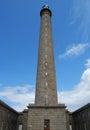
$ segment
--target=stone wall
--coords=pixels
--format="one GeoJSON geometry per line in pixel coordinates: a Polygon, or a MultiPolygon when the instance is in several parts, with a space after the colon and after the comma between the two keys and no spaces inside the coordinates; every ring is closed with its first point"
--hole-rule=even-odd
{"type": "Polygon", "coordinates": [[[65,106],[61,107],[63,106],[59,107],[61,106],[50,106],[52,107],[48,106],[50,107],[46,106],[48,107],[44,106],[31,106],[29,107],[28,116],[28,126],[27,124],[28,130],[32,129],[30,130],[44,130],[44,122],[45,120],[49,120],[50,124],[50,130],[66,130],[66,117],[65,110],[65,106]]]}
{"type": "Polygon", "coordinates": [[[72,113],[67,110],[66,111],[66,129],[68,130],[72,130],[72,126],[73,122],[72,117],[72,113]]]}
{"type": "Polygon", "coordinates": [[[50,130],[70,130],[70,125],[72,126],[72,130],[90,130],[90,103],[81,108],[76,111],[72,113],[71,113],[68,111],[66,111],[65,106],[51,106],[53,107],[47,106],[37,106],[33,105],[29,106],[29,109],[19,113],[17,112],[9,106],[0,100],[0,130],[18,130],[20,124],[22,124],[22,130],[44,130],[44,120],[50,120],[50,130]]]}
{"type": "Polygon", "coordinates": [[[27,122],[28,114],[28,110],[24,110],[23,112],[19,113],[19,115],[17,121],[17,130],[19,129],[19,125],[22,125],[22,130],[27,130],[27,122]]]}
{"type": "Polygon", "coordinates": [[[17,112],[6,104],[0,100],[0,130],[16,130],[16,127],[17,125],[16,126],[17,122],[18,112],[17,112]]]}
{"type": "Polygon", "coordinates": [[[90,130],[90,103],[88,104],[83,107],[72,113],[73,121],[73,130],[90,130]]]}

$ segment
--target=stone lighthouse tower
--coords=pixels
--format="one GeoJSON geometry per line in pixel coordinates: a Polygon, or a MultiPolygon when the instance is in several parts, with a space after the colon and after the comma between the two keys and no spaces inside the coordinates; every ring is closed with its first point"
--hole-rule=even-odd
{"type": "Polygon", "coordinates": [[[56,105],[57,103],[57,98],[56,81],[55,68],[54,61],[53,44],[52,36],[51,19],[52,12],[50,10],[48,6],[43,6],[43,7],[40,13],[41,19],[40,35],[39,46],[39,52],[38,61],[37,74],[36,85],[36,89],[35,104],[44,105],[56,105]]]}
{"type": "Polygon", "coordinates": [[[58,104],[57,98],[56,79],[55,71],[54,58],[53,45],[52,34],[51,19],[52,13],[50,9],[49,10],[49,6],[46,5],[41,9],[40,14],[41,18],[40,31],[39,48],[38,61],[37,71],[36,84],[35,103],[36,104],[29,104],[28,108],[28,117],[27,126],[27,130],[66,130],[66,122],[65,105],[63,104],[58,104]]]}

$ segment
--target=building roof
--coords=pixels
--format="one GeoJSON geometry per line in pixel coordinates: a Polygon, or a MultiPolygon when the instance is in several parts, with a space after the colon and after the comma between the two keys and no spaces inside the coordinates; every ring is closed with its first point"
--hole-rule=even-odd
{"type": "Polygon", "coordinates": [[[90,103],[89,103],[84,106],[78,109],[71,114],[75,114],[84,110],[88,108],[90,108],[90,103]]]}
{"type": "Polygon", "coordinates": [[[8,105],[4,102],[1,100],[0,101],[0,105],[6,108],[11,111],[16,113],[19,114],[19,113],[8,105]]]}

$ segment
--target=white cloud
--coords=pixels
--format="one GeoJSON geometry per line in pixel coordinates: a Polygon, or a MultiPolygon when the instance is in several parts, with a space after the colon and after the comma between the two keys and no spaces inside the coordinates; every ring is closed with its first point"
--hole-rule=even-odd
{"type": "Polygon", "coordinates": [[[80,83],[77,84],[73,89],[74,90],[66,91],[59,92],[59,100],[60,98],[59,102],[63,102],[64,103],[68,106],[69,110],[73,111],[86,104],[90,102],[90,68],[87,68],[83,73],[81,77],[80,83]]]}
{"type": "Polygon", "coordinates": [[[64,58],[68,57],[77,56],[84,52],[86,48],[87,49],[89,47],[90,47],[89,43],[79,43],[81,44],[74,45],[66,50],[64,53],[59,55],[59,58],[64,58]]]}
{"type": "Polygon", "coordinates": [[[79,32],[80,33],[79,37],[81,35],[84,40],[88,40],[88,39],[90,35],[89,36],[90,32],[90,27],[89,29],[90,23],[90,17],[89,19],[90,15],[90,0],[73,0],[72,3],[73,3],[70,13],[70,17],[71,21],[70,19],[71,22],[70,22],[73,27],[73,24],[78,23],[77,26],[77,34],[79,32]]]}
{"type": "MultiPolygon", "coordinates": [[[[86,68],[86,69],[83,73],[81,77],[80,82],[76,85],[74,87],[72,86],[73,89],[68,91],[64,91],[58,92],[58,99],[60,103],[65,103],[69,110],[72,111],[73,111],[86,104],[90,102],[90,66],[86,66],[89,68],[86,68]]],[[[10,106],[19,111],[21,111],[26,108],[28,104],[33,103],[34,103],[35,95],[35,91],[34,89],[35,87],[31,85],[26,85],[24,86],[9,87],[7,86],[8,87],[3,86],[3,89],[0,90],[0,99],[8,103],[10,106]]],[[[90,59],[88,59],[86,65],[88,65],[90,60],[90,59]]]]}
{"type": "Polygon", "coordinates": [[[87,63],[85,64],[87,68],[90,68],[90,59],[87,59],[87,63]]]}
{"type": "Polygon", "coordinates": [[[26,108],[29,103],[34,103],[34,95],[35,97],[34,87],[30,85],[24,85],[26,86],[21,86],[11,87],[13,86],[10,87],[6,86],[8,87],[3,86],[3,90],[0,91],[0,99],[6,101],[4,102],[8,102],[12,104],[12,107],[19,111],[20,111],[26,108]]]}

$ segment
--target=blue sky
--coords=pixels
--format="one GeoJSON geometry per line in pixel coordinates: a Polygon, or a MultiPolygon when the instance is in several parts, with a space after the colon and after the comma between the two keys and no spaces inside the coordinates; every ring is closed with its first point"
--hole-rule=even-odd
{"type": "Polygon", "coordinates": [[[90,44],[90,0],[57,0],[59,1],[53,0],[40,0],[42,1],[36,0],[31,1],[29,0],[12,0],[14,1],[8,0],[1,0],[0,3],[0,99],[2,100],[17,110],[23,110],[30,103],[34,102],[34,95],[36,80],[37,63],[38,53],[39,36],[40,26],[40,16],[39,14],[41,9],[44,4],[48,4],[52,12],[52,29],[53,33],[54,51],[56,71],[57,84],[58,94],[58,99],[60,103],[65,103],[68,109],[72,111],[90,102],[90,44]]]}

